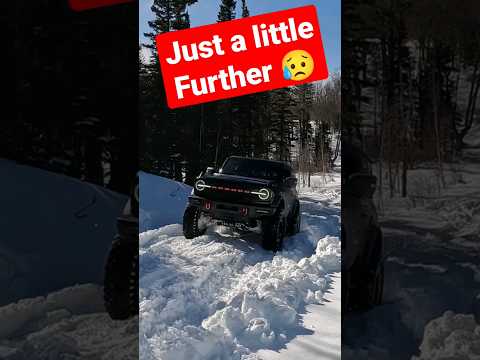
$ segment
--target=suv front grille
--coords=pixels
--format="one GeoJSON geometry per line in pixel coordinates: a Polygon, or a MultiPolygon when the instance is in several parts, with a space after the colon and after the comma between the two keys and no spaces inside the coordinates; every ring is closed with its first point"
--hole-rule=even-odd
{"type": "Polygon", "coordinates": [[[258,195],[251,194],[251,190],[238,191],[224,190],[226,189],[221,187],[219,188],[208,188],[200,192],[196,192],[196,194],[202,197],[216,201],[230,202],[239,203],[255,203],[259,201],[258,195]]]}
{"type": "Polygon", "coordinates": [[[237,206],[231,206],[223,204],[218,204],[216,207],[217,209],[222,210],[232,211],[237,212],[239,211],[239,207],[237,206]]]}

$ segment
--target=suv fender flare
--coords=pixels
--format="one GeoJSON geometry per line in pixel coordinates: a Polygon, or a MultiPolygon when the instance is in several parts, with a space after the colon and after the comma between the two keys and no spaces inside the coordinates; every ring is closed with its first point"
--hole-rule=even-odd
{"type": "Polygon", "coordinates": [[[283,198],[279,201],[279,205],[278,203],[276,214],[281,216],[282,217],[287,218],[288,216],[288,214],[286,214],[286,210],[287,210],[285,206],[285,202],[283,198]]]}

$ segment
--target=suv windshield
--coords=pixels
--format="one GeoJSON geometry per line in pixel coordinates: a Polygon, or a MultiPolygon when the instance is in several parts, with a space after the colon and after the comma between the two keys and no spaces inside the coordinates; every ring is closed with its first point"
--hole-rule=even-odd
{"type": "Polygon", "coordinates": [[[229,158],[224,164],[221,171],[222,174],[232,175],[255,178],[270,180],[277,180],[291,176],[290,172],[286,166],[279,163],[266,160],[247,159],[237,158],[229,158]]]}

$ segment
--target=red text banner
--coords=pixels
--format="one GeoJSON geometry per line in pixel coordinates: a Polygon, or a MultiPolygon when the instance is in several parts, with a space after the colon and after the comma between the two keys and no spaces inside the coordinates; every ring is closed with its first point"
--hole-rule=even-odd
{"type": "Polygon", "coordinates": [[[326,79],[328,72],[315,5],[303,7],[178,31],[161,34],[155,37],[169,108],[177,108],[264,91],[326,79]]]}
{"type": "Polygon", "coordinates": [[[115,5],[123,3],[132,2],[135,0],[69,0],[71,8],[76,11],[81,11],[102,7],[115,5]]]}

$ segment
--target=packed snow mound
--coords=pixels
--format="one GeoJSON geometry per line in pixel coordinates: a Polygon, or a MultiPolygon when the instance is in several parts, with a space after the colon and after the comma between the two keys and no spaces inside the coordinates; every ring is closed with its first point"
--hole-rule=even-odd
{"type": "Polygon", "coordinates": [[[188,197],[193,189],[187,185],[170,180],[162,177],[141,172],[139,173],[140,191],[140,225],[140,232],[158,228],[163,226],[181,221],[188,197]]]}
{"type": "Polygon", "coordinates": [[[44,297],[43,296],[30,299],[23,299],[18,302],[0,308],[0,338],[9,338],[26,331],[26,327],[30,331],[36,327],[41,328],[47,322],[56,316],[58,321],[58,315],[91,313],[104,311],[102,296],[102,289],[96,285],[84,285],[67,288],[44,297]],[[89,299],[89,301],[84,300],[89,299]]]}
{"type": "Polygon", "coordinates": [[[412,357],[412,360],[432,360],[467,359],[471,360],[480,359],[480,326],[475,323],[474,315],[456,314],[451,311],[446,311],[444,315],[429,322],[425,328],[424,337],[420,348],[421,352],[419,357],[412,357]]]}
{"type": "Polygon", "coordinates": [[[177,222],[157,229],[145,231],[140,234],[140,360],[154,360],[257,359],[255,352],[260,349],[279,349],[302,331],[300,316],[308,304],[322,304],[325,293],[331,284],[330,274],[340,271],[341,247],[339,238],[340,228],[340,193],[339,184],[334,195],[326,191],[322,193],[311,191],[301,195],[302,228],[300,233],[285,240],[284,250],[275,255],[260,248],[258,234],[240,233],[221,227],[209,229],[205,235],[191,240],[185,238],[182,232],[181,217],[177,217],[177,222]]]}
{"type": "Polygon", "coordinates": [[[339,271],[338,258],[332,262],[332,257],[339,256],[340,252],[338,238],[329,237],[320,241],[315,254],[308,258],[303,258],[299,261],[294,258],[275,256],[272,261],[262,261],[246,269],[238,279],[233,289],[224,296],[225,306],[213,314],[202,322],[202,327],[222,338],[245,345],[251,350],[283,344],[287,339],[287,335],[293,327],[297,326],[298,315],[297,311],[307,304],[321,304],[328,284],[327,270],[321,265],[325,264],[332,271],[339,271]],[[325,242],[329,249],[325,252],[325,242]],[[335,262],[337,266],[331,266],[335,262]]]}
{"type": "Polygon", "coordinates": [[[116,232],[116,219],[122,210],[127,198],[104,188],[72,178],[27,166],[19,165],[11,161],[0,159],[0,196],[2,207],[5,210],[0,218],[0,224],[2,231],[2,240],[0,246],[0,306],[26,298],[34,297],[79,283],[102,283],[104,262],[116,232]]]}
{"type": "Polygon", "coordinates": [[[140,284],[141,322],[140,333],[141,359],[212,359],[216,357],[228,359],[238,359],[256,349],[278,347],[287,342],[298,325],[298,311],[308,304],[321,304],[329,282],[328,274],[340,270],[340,243],[338,237],[328,236],[319,240],[314,254],[308,257],[300,258],[294,250],[273,256],[258,248],[254,249],[258,254],[246,253],[232,244],[222,242],[222,234],[209,234],[196,239],[185,247],[193,249],[182,255],[182,244],[190,242],[183,237],[181,225],[171,225],[160,229],[141,234],[140,284]]]}
{"type": "Polygon", "coordinates": [[[125,321],[112,321],[105,312],[103,305],[102,288],[93,284],[70,287],[44,297],[39,297],[23,300],[0,308],[0,358],[6,360],[34,359],[39,360],[63,359],[78,360],[87,358],[94,359],[138,359],[138,317],[125,321]]]}

